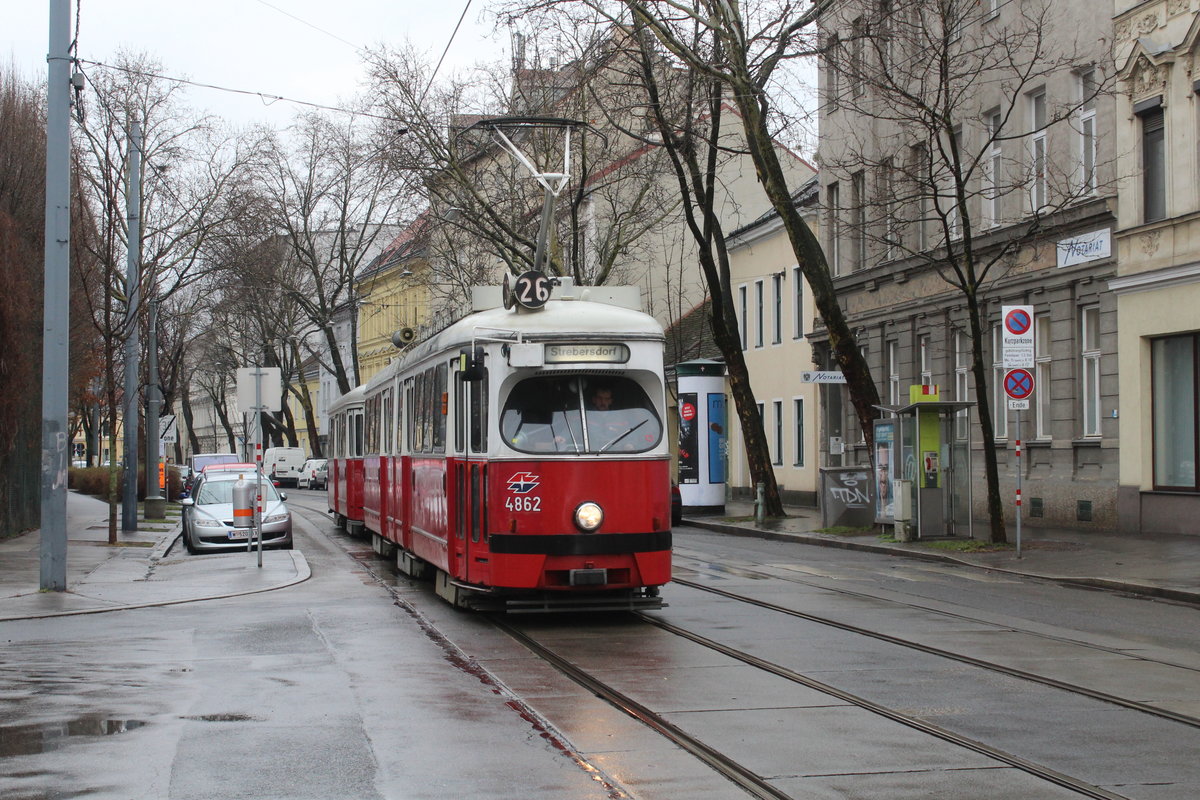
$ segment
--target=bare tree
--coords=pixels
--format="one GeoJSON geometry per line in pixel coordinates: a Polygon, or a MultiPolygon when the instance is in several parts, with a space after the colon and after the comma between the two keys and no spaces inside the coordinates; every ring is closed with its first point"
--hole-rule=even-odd
{"type": "Polygon", "coordinates": [[[622,8],[647,27],[669,52],[696,71],[725,85],[736,107],[757,175],[790,240],[798,264],[811,291],[815,305],[829,333],[832,355],[846,378],[850,396],[869,445],[874,436],[872,422],[878,415],[878,390],[837,297],[830,270],[822,248],[796,208],[775,141],[773,127],[778,127],[771,92],[778,70],[796,59],[812,55],[811,29],[821,4],[796,4],[771,0],[748,4],[714,0],[700,0],[691,6],[664,0],[621,0],[617,5],[599,0],[582,0],[616,18],[622,8]]]}
{"type": "Polygon", "coordinates": [[[0,333],[7,344],[0,355],[0,381],[6,390],[0,394],[0,538],[38,526],[40,518],[40,454],[41,450],[40,393],[17,388],[37,385],[41,343],[37,312],[41,307],[41,289],[34,277],[42,274],[45,195],[45,164],[44,119],[37,91],[0,66],[0,277],[5,291],[0,296],[0,333]]]}
{"type": "MultiPolygon", "coordinates": [[[[89,239],[90,254],[102,267],[85,296],[93,300],[90,317],[104,341],[105,408],[109,410],[110,452],[117,453],[116,422],[121,375],[116,354],[136,327],[147,324],[142,301],[149,297],[165,298],[202,276],[207,265],[203,258],[205,244],[224,224],[240,215],[234,187],[255,147],[219,129],[211,118],[195,115],[182,103],[183,84],[159,77],[161,66],[146,55],[120,54],[114,68],[99,70],[90,75],[91,88],[84,122],[79,128],[82,154],[77,167],[83,192],[96,215],[95,236],[89,239]],[[125,211],[130,150],[129,125],[137,121],[143,132],[142,155],[145,167],[140,192],[141,268],[132,298],[125,287],[125,257],[130,245],[125,211]]],[[[115,542],[116,458],[110,487],[110,542],[115,542]]],[[[128,429],[138,429],[139,419],[123,420],[128,429]]]]}
{"type": "Polygon", "coordinates": [[[279,286],[325,343],[325,352],[341,393],[349,392],[359,380],[354,284],[357,271],[368,264],[393,237],[399,223],[414,216],[406,175],[395,169],[387,155],[402,134],[395,124],[374,124],[355,118],[340,122],[317,112],[299,116],[286,143],[276,138],[263,163],[258,179],[270,204],[274,230],[282,234],[288,264],[280,274],[279,286]],[[349,306],[351,313],[350,365],[344,363],[334,330],[335,315],[349,306]]]}
{"type": "MultiPolygon", "coordinates": [[[[718,167],[732,149],[740,148],[740,137],[731,137],[724,126],[728,111],[726,84],[720,77],[689,67],[676,68],[667,61],[643,20],[635,19],[632,34],[640,67],[639,82],[646,92],[647,108],[657,130],[657,138],[670,158],[681,198],[686,226],[692,237],[709,296],[713,299],[710,323],[714,339],[725,360],[730,389],[741,426],[752,483],[764,487],[765,515],[779,518],[784,512],[761,416],[751,385],[738,326],[725,235],[717,207],[719,190],[718,167]]],[[[706,31],[696,27],[690,46],[698,49],[706,31]]]]}
{"type": "Polygon", "coordinates": [[[848,2],[829,6],[821,21],[825,44],[827,106],[839,112],[826,115],[821,154],[823,168],[859,188],[837,216],[853,262],[903,262],[906,269],[932,271],[964,299],[971,350],[971,369],[982,436],[992,541],[1004,542],[1005,536],[993,418],[1006,410],[992,407],[984,348],[991,331],[986,324],[989,291],[1030,255],[1029,243],[1056,224],[1062,211],[1099,192],[1094,121],[1085,131],[1086,110],[1093,108],[1111,80],[1107,51],[1089,34],[1086,20],[1069,17],[1064,5],[1038,0],[1006,5],[1003,21],[991,19],[1001,13],[973,0],[940,0],[936,2],[879,4],[848,2]],[[1076,126],[1084,157],[1049,149],[1050,130],[1076,126]],[[1078,75],[1079,90],[1056,94],[1071,98],[1052,102],[1045,86],[1078,75]]]}
{"type": "Polygon", "coordinates": [[[557,41],[559,47],[544,66],[520,43],[510,72],[497,67],[496,73],[431,85],[426,67],[409,51],[379,51],[371,60],[388,114],[404,120],[408,134],[393,155],[403,167],[423,176],[420,188],[430,211],[426,218],[435,293],[440,291],[446,304],[463,300],[470,285],[495,281],[498,270],[520,272],[533,267],[543,192],[531,178],[528,169],[501,147],[495,126],[476,123],[500,117],[513,119],[554,118],[581,123],[577,126],[524,124],[499,127],[533,164],[549,173],[561,170],[569,140],[569,174],[556,205],[547,256],[547,271],[586,284],[601,284],[622,277],[621,264],[676,207],[660,188],[661,154],[604,121],[629,118],[642,104],[632,98],[622,69],[614,62],[622,56],[609,38],[578,31],[557,41]]]}

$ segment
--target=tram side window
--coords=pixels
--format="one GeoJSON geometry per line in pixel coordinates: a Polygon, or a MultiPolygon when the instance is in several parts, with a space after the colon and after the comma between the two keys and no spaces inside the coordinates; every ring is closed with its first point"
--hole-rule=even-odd
{"type": "Polygon", "coordinates": [[[365,418],[366,422],[365,433],[365,448],[364,452],[377,452],[379,415],[378,411],[379,399],[377,396],[366,400],[365,407],[365,418]]]}
{"type": "Polygon", "coordinates": [[[408,445],[410,452],[417,452],[419,449],[417,433],[417,414],[418,404],[416,400],[417,397],[414,378],[409,378],[405,384],[405,391],[407,398],[407,419],[408,445]]]}
{"type": "Polygon", "coordinates": [[[644,390],[633,380],[623,376],[587,377],[543,376],[525,379],[513,388],[504,406],[501,419],[501,430],[507,443],[516,450],[533,453],[626,453],[647,451],[658,445],[662,435],[662,424],[644,390]]]}
{"type": "Polygon", "coordinates": [[[488,439],[487,435],[488,425],[488,374],[485,368],[483,377],[469,384],[471,413],[470,411],[470,443],[472,452],[486,452],[488,447],[488,439]]]}
{"type": "Polygon", "coordinates": [[[364,419],[362,411],[355,411],[351,417],[352,434],[351,449],[350,457],[361,457],[364,453],[364,419]]]}
{"type": "Polygon", "coordinates": [[[426,382],[425,377],[422,372],[415,377],[414,388],[414,404],[413,408],[414,428],[413,452],[424,452],[426,441],[425,430],[426,404],[424,400],[426,382]]]}
{"type": "Polygon", "coordinates": [[[453,370],[453,395],[454,399],[453,410],[454,452],[461,454],[465,447],[466,407],[465,401],[467,388],[467,384],[463,379],[463,374],[457,370],[453,370]]]}
{"type": "Polygon", "coordinates": [[[392,425],[394,433],[393,449],[391,453],[399,455],[402,452],[404,428],[403,424],[404,416],[403,412],[404,408],[404,398],[403,389],[398,381],[394,387],[395,407],[392,425]]]}
{"type": "Polygon", "coordinates": [[[382,393],[381,424],[381,451],[384,455],[392,453],[393,431],[393,411],[392,390],[389,388],[382,393]]]}
{"type": "Polygon", "coordinates": [[[433,423],[433,447],[436,452],[444,452],[446,448],[446,435],[448,403],[447,385],[448,366],[445,362],[437,365],[431,372],[433,376],[431,398],[431,415],[433,423]]]}

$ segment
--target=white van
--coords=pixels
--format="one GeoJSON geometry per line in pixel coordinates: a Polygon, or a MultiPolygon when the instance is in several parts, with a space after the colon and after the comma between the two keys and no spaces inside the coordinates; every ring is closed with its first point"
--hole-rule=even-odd
{"type": "Polygon", "coordinates": [[[263,461],[263,467],[268,477],[279,484],[295,487],[307,457],[303,449],[298,447],[273,447],[265,450],[263,461]]]}

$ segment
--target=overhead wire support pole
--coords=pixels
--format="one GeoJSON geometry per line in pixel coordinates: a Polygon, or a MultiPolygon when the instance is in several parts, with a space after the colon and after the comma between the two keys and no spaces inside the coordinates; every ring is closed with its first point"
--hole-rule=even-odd
{"type": "Polygon", "coordinates": [[[124,435],[124,477],[122,497],[122,531],[129,532],[137,530],[138,400],[139,333],[138,320],[140,300],[140,258],[141,254],[140,207],[141,160],[142,141],[139,121],[131,121],[129,132],[129,166],[126,193],[127,239],[126,311],[125,328],[127,336],[125,351],[124,403],[122,423],[124,435]]]}
{"type": "Polygon", "coordinates": [[[67,479],[70,451],[68,433],[70,181],[70,0],[51,0],[49,7],[45,230],[44,257],[41,496],[40,501],[40,588],[45,591],[66,591],[67,532],[66,527],[67,479]]]}

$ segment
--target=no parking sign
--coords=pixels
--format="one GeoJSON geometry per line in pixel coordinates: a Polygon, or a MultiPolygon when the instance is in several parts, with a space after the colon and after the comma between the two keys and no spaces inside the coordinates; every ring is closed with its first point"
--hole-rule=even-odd
{"type": "Polygon", "coordinates": [[[1035,359],[1034,315],[1032,305],[1002,306],[1002,326],[1003,365],[1005,369],[1014,369],[1018,368],[1029,369],[1034,367],[1035,359]]]}

